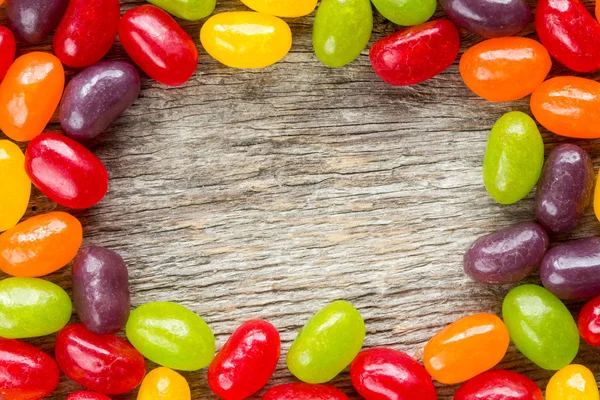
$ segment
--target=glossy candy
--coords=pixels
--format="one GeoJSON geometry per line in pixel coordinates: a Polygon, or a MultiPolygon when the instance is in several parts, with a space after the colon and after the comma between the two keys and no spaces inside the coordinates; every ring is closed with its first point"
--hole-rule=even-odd
{"type": "Polygon", "coordinates": [[[594,192],[593,205],[596,218],[600,221],[600,174],[598,174],[598,176],[595,187],[594,192]]]}
{"type": "Polygon", "coordinates": [[[542,172],[544,157],[544,144],[540,133],[534,120],[526,114],[517,111],[504,114],[494,125],[489,136],[483,162],[483,179],[487,191],[496,201],[502,204],[512,204],[527,196],[535,186],[542,172]]]}
{"type": "Polygon", "coordinates": [[[140,77],[136,69],[129,63],[122,61],[104,61],[85,69],[77,75],[70,81],[65,90],[59,113],[61,125],[65,133],[72,138],[82,140],[94,138],[104,131],[118,116],[133,104],[140,92],[140,77]]]}
{"type": "Polygon", "coordinates": [[[6,27],[0,26],[0,82],[2,81],[8,70],[12,64],[14,60],[16,51],[16,43],[15,38],[12,32],[6,27]]]}
{"type": "Polygon", "coordinates": [[[463,382],[475,376],[492,368],[500,362],[506,353],[510,339],[506,326],[497,316],[490,314],[476,314],[459,319],[436,334],[426,345],[423,354],[423,364],[435,381],[446,384],[453,384],[463,382]]]}
{"type": "Polygon", "coordinates": [[[79,221],[69,214],[62,212],[51,212],[46,214],[40,214],[25,220],[14,227],[6,231],[0,235],[0,269],[6,273],[14,276],[37,277],[46,275],[61,268],[70,262],[75,256],[83,240],[82,227],[79,221]]]}
{"type": "Polygon", "coordinates": [[[216,5],[216,0],[149,0],[149,2],[175,16],[190,21],[196,21],[204,18],[213,13],[216,5]]]}
{"type": "Polygon", "coordinates": [[[215,341],[213,333],[205,322],[197,315],[190,310],[176,303],[164,302],[152,302],[140,306],[131,312],[126,328],[127,338],[145,357],[158,364],[173,369],[187,371],[193,371],[201,369],[209,365],[215,355],[215,341]]]}
{"type": "Polygon", "coordinates": [[[208,382],[212,391],[223,400],[234,400],[248,398],[266,385],[276,369],[280,355],[281,345],[279,333],[273,325],[265,321],[253,320],[241,325],[231,336],[213,360],[208,370],[208,382]]]}
{"type": "Polygon", "coordinates": [[[0,281],[0,329],[0,337],[18,339],[45,336],[58,331],[66,325],[71,317],[72,307],[68,294],[60,287],[50,282],[40,279],[19,277],[21,278],[8,278],[0,281]]]}
{"type": "Polygon", "coordinates": [[[378,40],[372,47],[370,51],[370,58],[372,66],[377,75],[388,84],[401,86],[416,84],[431,78],[441,73],[453,63],[459,52],[460,41],[458,32],[453,23],[447,20],[436,20],[417,26],[401,30],[391,35],[378,40]]]}
{"type": "Polygon", "coordinates": [[[410,400],[414,399],[425,400],[437,400],[436,391],[431,378],[427,372],[416,360],[404,353],[388,348],[374,348],[360,352],[351,365],[350,372],[353,385],[361,396],[368,400],[410,400]]]}
{"type": "Polygon", "coordinates": [[[253,12],[228,12],[214,15],[202,26],[200,37],[203,47],[213,58],[230,67],[239,68],[262,68],[273,64],[284,58],[290,50],[292,43],[292,37],[290,28],[283,20],[271,15],[253,12]]]}
{"type": "Polygon", "coordinates": [[[111,400],[109,397],[103,394],[95,392],[83,391],[78,391],[73,393],[72,393],[65,399],[68,400],[111,400]]]}
{"type": "Polygon", "coordinates": [[[568,309],[559,299],[546,289],[540,286],[528,284],[519,286],[511,290],[504,299],[502,311],[504,321],[510,333],[510,337],[518,349],[529,359],[543,369],[552,370],[557,370],[566,366],[575,358],[579,348],[579,336],[576,324],[568,309]]]}
{"type": "Polygon", "coordinates": [[[291,373],[302,381],[309,383],[322,383],[330,381],[349,365],[359,352],[362,346],[366,331],[364,322],[360,314],[350,303],[343,301],[336,301],[325,307],[315,314],[300,331],[290,348],[287,355],[287,365],[291,373]]]}
{"type": "Polygon", "coordinates": [[[373,4],[382,15],[387,19],[398,25],[405,26],[411,26],[421,24],[430,19],[436,10],[437,2],[433,0],[411,0],[407,1],[399,0],[372,0],[373,4]]]}
{"type": "Polygon", "coordinates": [[[178,86],[188,81],[197,68],[198,60],[198,52],[192,39],[177,23],[171,16],[164,11],[154,6],[144,5],[130,10],[124,14],[119,26],[119,37],[127,53],[138,66],[152,78],[161,83],[170,86],[178,86]]]}
{"type": "Polygon", "coordinates": [[[189,386],[185,378],[173,370],[163,367],[158,367],[147,374],[143,381],[137,396],[137,400],[191,400],[191,394],[189,386]]]}
{"type": "Polygon", "coordinates": [[[455,394],[453,400],[544,400],[542,392],[535,382],[523,375],[511,371],[501,370],[493,370],[481,374],[473,378],[461,386],[455,394]]]}
{"type": "Polygon", "coordinates": [[[125,341],[113,335],[99,335],[89,332],[83,325],[75,324],[66,327],[60,331],[56,339],[55,352],[57,361],[62,371],[72,380],[91,390],[106,394],[121,394],[132,390],[141,383],[146,371],[144,358],[138,351],[125,341]]]}
{"type": "Polygon", "coordinates": [[[461,27],[487,38],[494,38],[514,35],[516,33],[522,30],[529,22],[531,18],[531,11],[529,6],[526,1],[522,0],[492,1],[494,0],[441,0],[440,3],[448,17],[461,27]]]}
{"type": "Polygon", "coordinates": [[[372,6],[369,0],[322,0],[317,10],[313,27],[313,45],[317,58],[324,64],[333,68],[341,67],[355,60],[365,48],[370,38],[373,26],[372,6]]]}
{"type": "Polygon", "coordinates": [[[73,68],[82,68],[96,63],[104,57],[114,43],[120,19],[120,5],[119,0],[70,0],[66,12],[59,25],[53,38],[53,45],[54,51],[58,58],[66,65],[73,68]]]}
{"type": "Polygon", "coordinates": [[[530,94],[543,82],[550,70],[552,63],[547,50],[537,41],[522,37],[508,37],[487,40],[477,44],[466,51],[461,58],[459,67],[461,76],[468,87],[479,96],[487,100],[499,102],[518,100],[530,94]]]}
{"type": "Polygon", "coordinates": [[[503,284],[516,283],[532,273],[540,265],[549,245],[549,237],[543,228],[535,222],[523,222],[499,230],[479,238],[469,246],[464,256],[464,272],[476,281],[489,284],[503,284]]]}
{"type": "Polygon", "coordinates": [[[30,197],[31,187],[31,182],[24,169],[24,162],[25,158],[20,148],[15,144],[8,140],[0,140],[0,182],[3,182],[0,186],[0,232],[4,231],[15,226],[22,217],[27,209],[30,197]]]}
{"type": "Polygon", "coordinates": [[[272,15],[284,18],[294,18],[308,15],[314,11],[317,4],[317,0],[241,0],[245,5],[255,11],[272,15]]]}
{"type": "Polygon", "coordinates": [[[77,142],[62,135],[50,133],[36,137],[29,145],[25,155],[25,165],[26,171],[34,185],[44,194],[52,200],[63,206],[78,209],[85,209],[93,206],[102,200],[108,189],[108,174],[102,162],[89,150],[77,142]]]}
{"type": "Polygon", "coordinates": [[[0,130],[14,141],[28,141],[42,133],[57,107],[63,92],[64,84],[64,70],[60,60],[51,54],[40,52],[31,52],[17,58],[9,69],[0,86],[0,130]]]}
{"type": "Polygon", "coordinates": [[[293,383],[276,386],[267,391],[262,398],[262,400],[343,400],[347,400],[348,398],[343,392],[336,388],[331,386],[302,383],[293,383]]]}
{"type": "Polygon", "coordinates": [[[38,43],[47,38],[52,30],[57,26],[67,7],[69,0],[11,0],[7,5],[6,11],[8,19],[9,26],[12,31],[19,40],[32,44],[38,43]]]}
{"type": "Polygon", "coordinates": [[[592,346],[600,347],[600,295],[586,303],[580,312],[578,320],[578,329],[581,336],[585,342],[592,346]]]}
{"type": "Polygon", "coordinates": [[[552,232],[563,232],[574,228],[585,210],[591,202],[594,182],[594,171],[591,159],[585,151],[573,144],[564,144],[555,148],[550,154],[545,164],[541,179],[538,185],[535,208],[536,217],[542,226],[552,232]]]}
{"type": "Polygon", "coordinates": [[[580,365],[574,364],[567,366],[556,372],[550,380],[546,388],[546,400],[597,400],[600,398],[597,384],[593,373],[587,367],[580,365]]]}

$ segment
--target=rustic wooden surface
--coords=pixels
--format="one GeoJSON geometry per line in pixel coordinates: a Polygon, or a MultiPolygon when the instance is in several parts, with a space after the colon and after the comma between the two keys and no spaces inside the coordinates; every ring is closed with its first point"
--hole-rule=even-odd
{"type": "MultiPolygon", "coordinates": [[[[74,213],[84,224],[85,243],[106,246],[121,253],[129,266],[133,306],[150,301],[176,301],[196,311],[214,329],[219,347],[239,324],[251,318],[266,318],[281,330],[284,354],[271,385],[292,381],[284,357],[296,333],[312,314],[332,300],[347,299],[360,310],[368,326],[365,347],[389,346],[420,357],[423,346],[436,331],[463,315],[481,312],[500,313],[501,302],[509,287],[487,287],[471,281],[462,272],[462,255],[468,244],[480,235],[533,216],[533,195],[513,206],[499,206],[486,194],[481,177],[481,163],[488,131],[498,117],[510,110],[528,111],[528,100],[496,105],[477,98],[462,84],[456,64],[440,76],[415,87],[395,88],[382,83],[370,68],[367,49],[352,65],[333,71],[320,64],[311,50],[312,16],[289,21],[295,38],[292,50],[282,62],[265,70],[247,71],[229,69],[210,59],[201,48],[198,72],[184,87],[167,89],[144,76],[140,99],[90,147],[108,167],[111,189],[103,202],[90,210],[74,213]]],[[[551,373],[537,368],[512,347],[500,366],[527,374],[544,388],[551,373]]],[[[589,209],[578,228],[554,240],[597,235],[600,226],[589,209]]],[[[212,399],[203,371],[186,374],[196,399],[212,399]]],[[[600,374],[599,352],[584,345],[577,360],[600,374]]],[[[57,208],[35,189],[28,216],[57,208]]],[[[377,15],[372,40],[393,32],[397,28],[377,15]]],[[[70,267],[47,277],[70,291],[70,267]]],[[[61,399],[80,387],[64,378],[52,399],[61,399]]],[[[236,0],[220,0],[216,12],[245,8],[236,0]]],[[[594,141],[577,141],[599,162],[600,148],[594,141]]],[[[344,372],[333,383],[357,399],[344,372]]],[[[52,51],[49,39],[41,45],[20,47],[19,54],[34,50],[52,51]]],[[[51,352],[55,336],[30,341],[51,352]]],[[[201,23],[184,22],[185,29],[197,40],[201,23]]],[[[463,33],[463,50],[481,39],[472,34],[463,33]]],[[[116,43],[108,58],[127,58],[122,47],[116,43]]],[[[548,150],[563,139],[543,132],[548,150]]],[[[440,399],[451,399],[455,387],[439,387],[440,399]]],[[[138,0],[123,1],[124,11],[143,2],[138,0]]],[[[61,130],[55,116],[48,130],[61,130]]],[[[0,24],[6,24],[5,9],[0,9],[0,24]]],[[[534,37],[532,23],[523,34],[534,37]]],[[[556,65],[553,74],[567,73],[556,65]]],[[[118,399],[136,399],[131,393],[118,399]]],[[[581,304],[571,305],[575,314],[581,304]]]]}

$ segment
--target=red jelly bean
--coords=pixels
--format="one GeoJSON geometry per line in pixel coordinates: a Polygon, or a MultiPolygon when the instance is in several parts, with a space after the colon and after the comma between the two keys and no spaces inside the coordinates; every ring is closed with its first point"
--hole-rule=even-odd
{"type": "Polygon", "coordinates": [[[388,84],[402,86],[416,84],[438,75],[452,64],[458,55],[460,43],[459,34],[454,24],[447,20],[438,20],[401,30],[376,42],[372,47],[370,53],[371,64],[377,75],[388,84]]]}
{"type": "Polygon", "coordinates": [[[343,392],[336,388],[331,386],[302,383],[293,383],[291,384],[285,384],[273,387],[263,395],[262,400],[348,400],[348,398],[343,392]]]}
{"type": "Polygon", "coordinates": [[[101,335],[95,334],[86,330],[83,325],[75,324],[63,328],[58,334],[55,347],[56,359],[62,371],[72,380],[91,390],[106,394],[121,394],[131,391],[141,383],[146,371],[144,358],[135,348],[125,341],[111,334],[101,335]]]}
{"type": "Polygon", "coordinates": [[[212,391],[224,400],[234,400],[247,398],[261,389],[268,382],[275,370],[280,356],[281,343],[279,333],[273,325],[265,321],[253,320],[243,324],[235,331],[213,360],[208,370],[208,382],[212,391]]]}
{"type": "Polygon", "coordinates": [[[103,394],[94,392],[84,391],[79,391],[77,392],[72,393],[65,399],[68,400],[111,400],[109,397],[103,394]]]}
{"type": "Polygon", "coordinates": [[[26,172],[31,180],[39,190],[52,200],[66,207],[78,209],[88,208],[98,203],[105,195],[108,189],[108,174],[103,164],[93,153],[77,142],[62,135],[49,133],[38,136],[30,142],[25,155],[25,166],[26,172]]]}
{"type": "Polygon", "coordinates": [[[600,347],[600,296],[598,296],[586,303],[580,313],[578,320],[578,328],[581,336],[585,342],[592,346],[600,347]]]}
{"type": "Polygon", "coordinates": [[[6,27],[0,26],[0,80],[1,82],[8,70],[12,64],[15,58],[16,47],[16,43],[15,38],[12,32],[6,27]]]}
{"type": "Polygon", "coordinates": [[[539,0],[537,4],[535,22],[536,29],[542,43],[553,57],[570,69],[580,72],[589,72],[600,68],[600,25],[592,16],[579,0],[539,0]]]}
{"type": "Polygon", "coordinates": [[[481,374],[468,381],[459,388],[456,393],[453,400],[535,400],[543,400],[543,396],[542,392],[535,382],[523,375],[514,372],[503,370],[493,370],[481,374]]]}
{"type": "Polygon", "coordinates": [[[63,64],[75,68],[80,68],[94,64],[101,60],[110,49],[115,39],[120,18],[120,5],[119,0],[70,0],[68,7],[57,29],[53,39],[54,52],[63,64]]]}
{"type": "Polygon", "coordinates": [[[169,14],[155,6],[145,5],[131,9],[125,13],[119,26],[119,36],[125,50],[137,65],[152,78],[161,83],[171,86],[179,86],[186,82],[196,70],[198,62],[198,53],[193,40],[177,23],[169,14]]]}
{"type": "Polygon", "coordinates": [[[436,391],[431,378],[423,366],[406,354],[389,348],[374,348],[360,353],[351,364],[350,372],[352,382],[359,394],[367,400],[437,400],[436,391]]]}

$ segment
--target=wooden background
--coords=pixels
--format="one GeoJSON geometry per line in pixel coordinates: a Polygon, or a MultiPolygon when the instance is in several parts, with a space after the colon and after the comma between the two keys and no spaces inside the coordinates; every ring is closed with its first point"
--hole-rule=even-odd
{"type": "MultiPolygon", "coordinates": [[[[371,70],[367,50],[352,64],[336,71],[319,64],[311,48],[312,16],[289,21],[295,38],[292,50],[282,62],[263,70],[232,70],[209,58],[197,41],[201,22],[182,24],[197,42],[200,52],[198,71],[184,87],[167,89],[144,76],[140,99],[90,147],[108,167],[111,187],[105,200],[90,210],[74,213],[84,224],[85,243],[105,246],[120,252],[129,266],[133,306],[152,301],[176,301],[196,311],[215,331],[219,348],[238,325],[251,318],[266,318],[279,328],[283,341],[283,356],[271,385],[293,381],[285,366],[285,354],[299,329],[313,313],[335,299],[347,299],[360,310],[368,326],[365,347],[390,346],[420,358],[423,345],[440,329],[461,316],[482,312],[500,313],[502,299],[510,287],[488,287],[471,281],[462,272],[462,255],[468,244],[481,235],[516,222],[533,219],[533,195],[513,206],[500,206],[488,196],[482,184],[481,164],[488,132],[497,118],[511,110],[529,111],[528,100],[494,105],[476,97],[462,84],[456,63],[442,75],[418,86],[403,88],[387,86],[371,70]]],[[[540,370],[511,347],[501,367],[525,373],[544,389],[551,372],[540,370]]],[[[576,230],[553,241],[597,235],[600,226],[589,209],[576,230]]],[[[213,399],[202,371],[186,374],[195,399],[213,399]]],[[[599,351],[583,345],[578,359],[600,376],[599,351]]],[[[34,189],[29,216],[57,208],[34,189]]],[[[377,14],[372,41],[398,29],[377,14]]],[[[70,291],[70,267],[47,277],[70,291]]],[[[64,378],[52,399],[61,399],[80,387],[64,378]]],[[[599,164],[600,148],[595,141],[577,141],[599,164]]],[[[355,398],[347,372],[331,382],[355,398]]],[[[245,9],[239,1],[220,0],[216,12],[245,9]]],[[[41,45],[20,47],[19,54],[35,50],[52,51],[49,39],[41,45]]],[[[31,341],[52,353],[54,336],[31,341]]],[[[463,50],[482,39],[463,31],[463,50]]],[[[547,151],[563,140],[544,131],[547,151]]],[[[107,57],[127,58],[118,41],[107,57]]],[[[450,399],[456,387],[439,387],[440,399],[450,399]]],[[[144,3],[140,0],[123,1],[123,11],[144,3]]],[[[61,131],[55,116],[48,130],[61,131]]],[[[556,64],[552,75],[568,73],[556,64]]],[[[5,10],[0,8],[0,24],[6,24],[5,10]]],[[[523,34],[534,37],[532,23],[523,34]]],[[[571,304],[575,315],[582,304],[571,304]]],[[[118,399],[136,399],[133,393],[118,399]]]]}

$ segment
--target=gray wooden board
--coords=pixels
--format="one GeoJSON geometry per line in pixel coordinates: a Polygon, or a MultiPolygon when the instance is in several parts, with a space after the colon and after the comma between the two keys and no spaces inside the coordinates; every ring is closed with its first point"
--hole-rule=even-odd
{"type": "MultiPolygon", "coordinates": [[[[482,312],[500,313],[502,299],[509,287],[486,287],[467,279],[461,268],[464,249],[478,236],[508,225],[533,218],[533,195],[513,206],[500,206],[486,194],[481,177],[481,162],[489,129],[503,113],[513,110],[528,111],[528,100],[496,105],[479,99],[462,84],[456,63],[442,75],[415,87],[398,88],[385,85],[371,70],[367,50],[351,65],[334,71],[318,63],[311,49],[312,16],[289,21],[294,35],[293,49],[282,62],[263,70],[232,70],[211,59],[201,47],[198,71],[183,88],[166,88],[144,76],[141,95],[134,105],[90,146],[105,164],[110,174],[110,192],[97,207],[74,213],[84,224],[85,243],[105,246],[120,252],[129,266],[133,306],[152,301],[176,301],[199,313],[215,332],[219,348],[238,325],[251,318],[266,318],[279,328],[283,341],[283,355],[271,385],[294,381],[285,367],[285,354],[300,327],[319,309],[335,299],[347,299],[360,310],[368,326],[365,347],[389,346],[419,357],[427,340],[440,329],[461,316],[482,312]]],[[[544,388],[551,374],[536,367],[512,347],[500,366],[527,374],[544,388]]],[[[598,234],[600,226],[590,209],[574,232],[554,238],[554,242],[598,234]]],[[[213,399],[203,371],[184,374],[192,387],[194,399],[213,399]]],[[[584,344],[577,360],[600,374],[599,352],[584,344]]],[[[34,190],[28,216],[58,208],[38,191],[34,190]]],[[[398,29],[377,15],[372,41],[398,29]]],[[[64,377],[53,399],[61,399],[80,387],[64,377]]],[[[70,267],[47,277],[70,291],[70,267]]],[[[345,371],[332,382],[357,399],[345,371]]],[[[597,141],[576,141],[599,162],[600,148],[597,141]]],[[[245,9],[239,1],[222,0],[216,12],[245,9]]],[[[52,51],[50,38],[38,46],[19,46],[19,55],[34,50],[52,51]]],[[[52,353],[54,336],[29,341],[52,353]]],[[[201,23],[181,22],[197,42],[201,23]]],[[[547,150],[565,140],[543,131],[547,150]]],[[[463,31],[463,50],[482,39],[463,31]]],[[[439,386],[440,399],[451,399],[455,387],[439,386]]],[[[127,58],[117,42],[107,58],[127,58]]],[[[143,2],[128,0],[123,3],[123,11],[143,2]]],[[[55,115],[48,131],[61,131],[55,115]]],[[[551,75],[569,73],[556,64],[551,75]]],[[[6,25],[6,11],[0,7],[0,24],[6,25]]],[[[532,23],[523,34],[534,36],[532,23]]],[[[136,399],[134,392],[118,399],[136,399]]],[[[582,303],[571,305],[575,315],[582,303]]],[[[539,282],[537,275],[527,281],[539,282]]]]}

